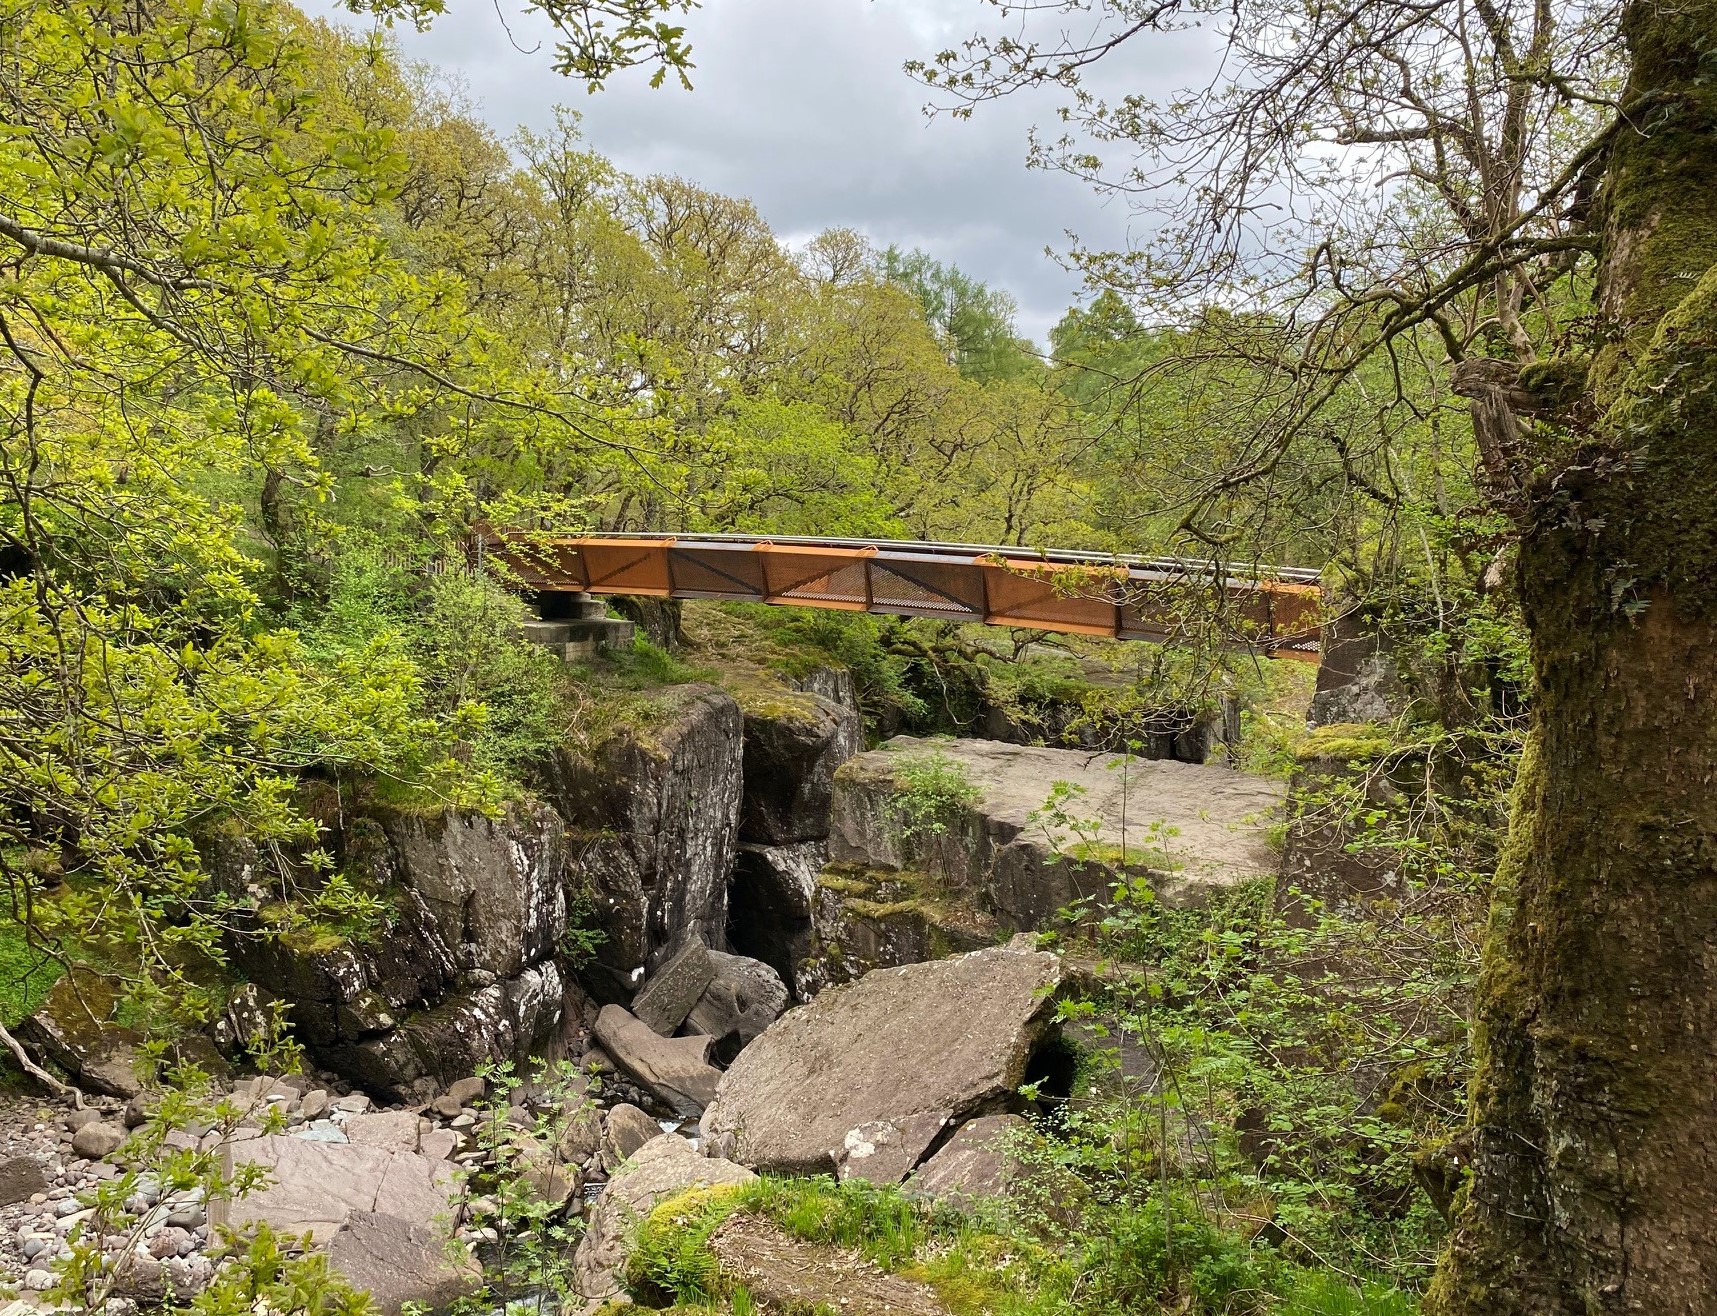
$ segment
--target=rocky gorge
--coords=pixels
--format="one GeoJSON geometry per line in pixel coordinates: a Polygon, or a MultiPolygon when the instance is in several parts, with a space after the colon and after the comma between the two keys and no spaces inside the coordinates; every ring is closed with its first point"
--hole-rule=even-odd
{"type": "MultiPolygon", "coordinates": [[[[480,1185],[505,1165],[522,1174],[537,1198],[585,1224],[574,1267],[577,1290],[593,1304],[616,1293],[627,1230],[652,1203],[697,1184],[741,1184],[757,1173],[857,1178],[957,1201],[1006,1192],[1031,1090],[1064,1093],[1072,1068],[1054,1016],[1074,977],[1030,935],[1122,876],[1146,876],[1170,903],[1191,904],[1276,866],[1265,830],[1282,804],[1281,784],[1223,767],[972,740],[892,739],[867,752],[850,677],[825,668],[796,681],[696,683],[652,691],[647,706],[543,764],[534,792],[496,816],[329,794],[320,815],[339,872],[383,902],[384,918],[352,935],[234,937],[232,959],[241,979],[210,1029],[179,1044],[223,1082],[233,1118],[174,1135],[233,1164],[263,1168],[269,1185],[218,1218],[161,1190],[138,1198],[137,1231],[111,1248],[113,1263],[139,1272],[128,1292],[190,1291],[208,1278],[211,1228],[257,1221],[312,1240],[390,1314],[407,1300],[443,1304],[475,1283],[473,1266],[445,1261],[449,1239],[480,1255],[496,1234],[480,1185]],[[968,788],[927,836],[902,825],[894,802],[912,791],[910,763],[947,763],[968,788]],[[304,1073],[230,1079],[279,1012],[307,1055],[304,1073]],[[561,1067],[557,1090],[523,1079],[542,1065],[561,1067]]],[[[148,1124],[149,1086],[118,1002],[82,976],[66,980],[20,1032],[95,1099],[89,1111],[38,1107],[16,1158],[0,1167],[11,1238],[0,1254],[30,1292],[46,1286],[39,1261],[68,1249],[65,1204],[136,1161],[130,1129],[148,1124]]],[[[240,837],[204,838],[208,877],[266,930],[282,861],[240,837]]]]}

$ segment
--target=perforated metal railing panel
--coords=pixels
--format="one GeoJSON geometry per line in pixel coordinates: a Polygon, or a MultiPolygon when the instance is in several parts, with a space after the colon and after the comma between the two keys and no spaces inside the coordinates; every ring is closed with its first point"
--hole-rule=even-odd
{"type": "Polygon", "coordinates": [[[946,619],[1164,643],[1220,642],[1277,657],[1318,662],[1322,597],[1316,570],[1259,566],[1244,572],[1195,560],[1113,557],[1082,552],[936,543],[701,535],[616,534],[563,536],[482,528],[472,540],[472,553],[520,589],[740,601],[946,619]]]}

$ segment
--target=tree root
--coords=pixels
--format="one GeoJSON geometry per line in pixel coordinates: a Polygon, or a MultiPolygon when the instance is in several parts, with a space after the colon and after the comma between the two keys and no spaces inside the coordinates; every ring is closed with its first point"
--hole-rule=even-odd
{"type": "Polygon", "coordinates": [[[26,1074],[33,1078],[56,1095],[71,1100],[75,1108],[84,1109],[83,1095],[79,1089],[61,1081],[31,1059],[23,1046],[4,1026],[0,1024],[0,1041],[13,1055],[26,1074]]]}

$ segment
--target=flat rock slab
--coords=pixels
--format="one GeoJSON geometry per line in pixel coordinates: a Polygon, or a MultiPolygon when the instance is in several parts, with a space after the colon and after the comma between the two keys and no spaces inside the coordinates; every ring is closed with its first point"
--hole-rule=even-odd
{"type": "Polygon", "coordinates": [[[601,1196],[574,1257],[574,1281],[582,1295],[591,1299],[605,1298],[618,1292],[620,1271],[626,1259],[628,1232],[662,1200],[693,1187],[748,1183],[757,1177],[748,1170],[725,1160],[700,1156],[690,1143],[676,1134],[662,1134],[640,1148],[626,1167],[611,1180],[601,1196]]]}
{"type": "Polygon", "coordinates": [[[632,1013],[658,1034],[670,1037],[685,1020],[716,976],[716,968],[706,947],[695,940],[683,946],[650,976],[632,1003],[632,1013]]]}
{"type": "Polygon", "coordinates": [[[900,1133],[895,1143],[918,1142],[889,1169],[903,1176],[929,1143],[924,1126],[1005,1110],[1014,1100],[1032,1054],[1049,1029],[1062,973],[1058,956],[1009,946],[991,948],[951,959],[876,970],[853,983],[825,991],[808,1004],[788,1013],[745,1049],[724,1076],[702,1123],[709,1150],[758,1169],[795,1174],[833,1173],[843,1162],[851,1174],[850,1136],[867,1143],[866,1128],[884,1120],[900,1133]]]}
{"type": "Polygon", "coordinates": [[[450,1231],[457,1208],[458,1176],[452,1163],[411,1152],[350,1144],[320,1142],[283,1135],[269,1135],[227,1145],[234,1168],[254,1163],[268,1172],[271,1182],[260,1190],[226,1205],[227,1223],[236,1229],[254,1223],[264,1223],[281,1232],[297,1235],[310,1232],[317,1242],[328,1242],[354,1213],[378,1213],[437,1230],[444,1236],[450,1231]]]}
{"type": "Polygon", "coordinates": [[[462,1263],[450,1257],[445,1235],[438,1230],[377,1212],[353,1212],[326,1247],[330,1264],[354,1286],[369,1293],[374,1308],[384,1316],[399,1316],[406,1303],[417,1304],[437,1311],[476,1291],[482,1284],[481,1268],[468,1255],[462,1263]]]}
{"type": "Polygon", "coordinates": [[[366,1113],[352,1116],[345,1122],[344,1131],[352,1144],[393,1152],[420,1152],[423,1137],[436,1126],[413,1110],[366,1113]]]}
{"type": "Polygon", "coordinates": [[[1020,927],[1034,927],[1073,896],[1103,892],[1103,882],[1085,892],[1073,873],[1051,871],[1060,855],[1082,839],[1119,850],[1124,834],[1128,852],[1153,871],[1158,891],[1173,904],[1196,904],[1218,889],[1277,871],[1278,857],[1267,841],[1267,827],[1279,815],[1285,799],[1285,783],[1215,765],[1134,759],[1121,768],[1118,755],[967,739],[929,741],[901,735],[847,763],[838,774],[831,837],[832,860],[886,869],[911,866],[917,856],[905,855],[885,808],[895,789],[895,772],[903,759],[938,754],[957,763],[982,797],[944,840],[964,849],[965,879],[980,882],[992,907],[1020,927]],[[1082,788],[1064,807],[1071,817],[1096,824],[1083,838],[1033,819],[1058,781],[1082,788]]]}
{"type": "Polygon", "coordinates": [[[889,1274],[856,1251],[808,1243],[788,1236],[769,1220],[742,1211],[728,1218],[711,1237],[710,1246],[726,1277],[743,1285],[765,1310],[834,1310],[850,1316],[948,1316],[948,1310],[928,1285],[889,1274]]]}
{"type": "Polygon", "coordinates": [[[698,1117],[714,1098],[720,1072],[707,1062],[713,1039],[707,1036],[664,1037],[622,1007],[611,1005],[602,1008],[593,1030],[602,1047],[618,1067],[684,1117],[698,1117]]]}

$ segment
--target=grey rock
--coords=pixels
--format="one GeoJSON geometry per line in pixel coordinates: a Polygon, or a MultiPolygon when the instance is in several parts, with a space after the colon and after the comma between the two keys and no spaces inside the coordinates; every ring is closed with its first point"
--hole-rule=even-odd
{"type": "Polygon", "coordinates": [[[124,1129],[102,1122],[88,1123],[72,1135],[73,1150],[79,1155],[92,1160],[98,1160],[113,1152],[125,1142],[128,1135],[124,1129]]]}
{"type": "Polygon", "coordinates": [[[685,1020],[688,1030],[715,1038],[714,1052],[719,1058],[730,1063],[742,1048],[768,1028],[786,1008],[789,993],[778,973],[768,964],[747,957],[711,951],[707,955],[715,971],[714,977],[685,1020]]]}
{"type": "Polygon", "coordinates": [[[457,1131],[450,1129],[434,1129],[421,1134],[418,1151],[431,1159],[451,1160],[461,1147],[461,1137],[457,1131]]]}
{"type": "Polygon", "coordinates": [[[1127,819],[1126,845],[1138,852],[1161,899],[1173,905],[1194,905],[1239,882],[1275,873],[1277,860],[1266,831],[1284,802],[1284,783],[1214,765],[1135,760],[1121,772],[1109,756],[969,739],[931,743],[901,736],[846,763],[837,774],[830,851],[831,861],[882,870],[913,868],[938,872],[951,890],[975,893],[981,906],[1015,929],[1037,929],[1073,900],[1105,895],[1115,874],[1105,862],[1070,862],[1064,848],[1078,839],[1120,848],[1122,818],[1127,819]],[[901,788],[897,771],[903,758],[937,753],[959,764],[981,796],[935,837],[905,840],[888,817],[888,807],[901,788]],[[1098,823],[1093,835],[1079,837],[1063,832],[1052,839],[1031,815],[1042,809],[1054,781],[1083,787],[1076,813],[1098,823]],[[1155,843],[1146,828],[1156,822],[1177,830],[1171,842],[1155,843]]]}
{"type": "Polygon", "coordinates": [[[485,1082],[481,1077],[469,1076],[455,1081],[449,1085],[447,1095],[461,1107],[472,1106],[485,1095],[485,1082]]]}
{"type": "Polygon", "coordinates": [[[689,941],[651,974],[632,1003],[631,1013],[662,1036],[671,1036],[686,1019],[716,976],[716,968],[707,949],[701,942],[689,941]]]}
{"type": "Polygon", "coordinates": [[[856,707],[832,701],[814,692],[761,687],[741,690],[739,698],[744,717],[743,800],[739,839],[754,844],[777,845],[825,839],[829,834],[834,772],[862,748],[862,726],[856,707]]]}
{"type": "Polygon", "coordinates": [[[700,1156],[685,1139],[673,1134],[661,1134],[636,1152],[628,1166],[608,1183],[599,1200],[574,1257],[574,1283],[581,1294],[590,1299],[606,1298],[618,1291],[618,1272],[625,1262],[627,1234],[660,1200],[694,1187],[747,1183],[757,1176],[742,1167],[721,1159],[700,1156]]]}
{"type": "Polygon", "coordinates": [[[345,1123],[344,1132],[348,1141],[355,1145],[376,1148],[392,1152],[417,1152],[422,1136],[433,1126],[414,1111],[384,1111],[351,1116],[345,1123]]]}
{"type": "Polygon", "coordinates": [[[715,1095],[721,1073],[707,1062],[712,1039],[701,1036],[664,1038],[620,1006],[605,1006],[599,1015],[595,1031],[604,1048],[621,1070],[682,1116],[700,1115],[715,1095]]]}
{"type": "Polygon", "coordinates": [[[1058,957],[1008,945],[949,959],[872,972],[856,982],[829,990],[786,1015],[737,1056],[701,1122],[708,1149],[756,1168],[795,1174],[830,1173],[849,1133],[878,1120],[915,1133],[925,1117],[955,1121],[1008,1109],[1025,1077],[1030,1059],[1051,1028],[1062,971],[1058,957]]]}
{"type": "Polygon", "coordinates": [[[603,1131],[602,1146],[605,1161],[611,1169],[635,1154],[642,1147],[661,1135],[662,1131],[656,1121],[639,1108],[623,1102],[608,1111],[603,1131]]]}
{"type": "Polygon", "coordinates": [[[87,1108],[67,1112],[61,1119],[61,1125],[69,1133],[75,1133],[83,1127],[101,1120],[102,1115],[99,1110],[87,1108]]]}
{"type": "Polygon", "coordinates": [[[324,1089],[314,1089],[305,1093],[300,1101],[300,1112],[307,1121],[317,1120],[330,1108],[331,1102],[329,1093],[324,1089]]]}
{"type": "Polygon", "coordinates": [[[556,1151],[562,1161],[571,1164],[581,1164],[597,1151],[602,1142],[602,1127],[600,1113],[594,1105],[588,1105],[564,1115],[565,1121],[556,1140],[556,1151]]]}
{"type": "Polygon", "coordinates": [[[149,1241],[148,1247],[149,1253],[159,1261],[171,1256],[181,1255],[193,1241],[193,1235],[187,1230],[174,1226],[169,1226],[162,1229],[149,1241]]]}
{"type": "Polygon", "coordinates": [[[562,815],[584,833],[576,858],[581,879],[590,891],[604,940],[584,976],[605,1002],[631,999],[636,967],[654,968],[686,939],[722,946],[726,924],[726,882],[736,850],[742,785],[742,719],[738,705],[727,692],[706,685],[686,685],[653,694],[653,715],[647,726],[619,725],[589,753],[558,752],[548,765],[549,784],[562,815]]]}
{"type": "Polygon", "coordinates": [[[124,1109],[122,1119],[126,1129],[134,1129],[143,1125],[149,1119],[151,1112],[148,1094],[140,1092],[129,1100],[124,1109]]]}
{"type": "Polygon", "coordinates": [[[368,1292],[376,1310],[384,1316],[397,1316],[409,1302],[437,1311],[476,1291],[481,1285],[481,1269],[466,1255],[450,1259],[446,1236],[432,1227],[376,1212],[352,1211],[326,1246],[330,1265],[358,1289],[368,1292]]]}
{"type": "Polygon", "coordinates": [[[801,1001],[814,993],[800,990],[797,980],[800,964],[814,953],[813,904],[818,887],[818,877],[828,863],[828,843],[825,839],[782,846],[742,845],[729,886],[729,935],[731,950],[769,964],[801,1001]]]}
{"type": "Polygon", "coordinates": [[[965,1210],[1010,1198],[1016,1186],[1029,1178],[1030,1168],[1021,1160],[1021,1150],[1040,1140],[1027,1121],[1014,1114],[981,1117],[964,1124],[947,1143],[917,1170],[905,1187],[906,1193],[965,1210]]]}
{"type": "Polygon", "coordinates": [[[34,1194],[47,1192],[51,1186],[40,1161],[31,1156],[16,1156],[0,1161],[0,1207],[8,1206],[27,1201],[34,1194]]]}
{"type": "Polygon", "coordinates": [[[128,1099],[143,1090],[149,1066],[141,1050],[141,1035],[114,1023],[114,1015],[126,992],[122,981],[79,968],[60,977],[37,1010],[15,1029],[19,1039],[31,1044],[78,1080],[78,1085],[87,1091],[128,1099]]]}
{"type": "Polygon", "coordinates": [[[848,1131],[839,1146],[829,1149],[837,1177],[843,1181],[856,1178],[881,1185],[898,1183],[912,1171],[947,1126],[949,1119],[946,1110],[938,1109],[910,1116],[869,1121],[848,1131]]]}
{"type": "Polygon", "coordinates": [[[264,1188],[230,1203],[222,1203],[229,1227],[240,1228],[260,1221],[285,1234],[312,1233],[319,1240],[330,1240],[352,1212],[381,1212],[426,1227],[453,1220],[459,1197],[456,1170],[451,1164],[409,1151],[393,1151],[371,1146],[323,1143],[286,1136],[271,1135],[231,1145],[233,1165],[255,1164],[269,1173],[270,1180],[264,1188]]]}

